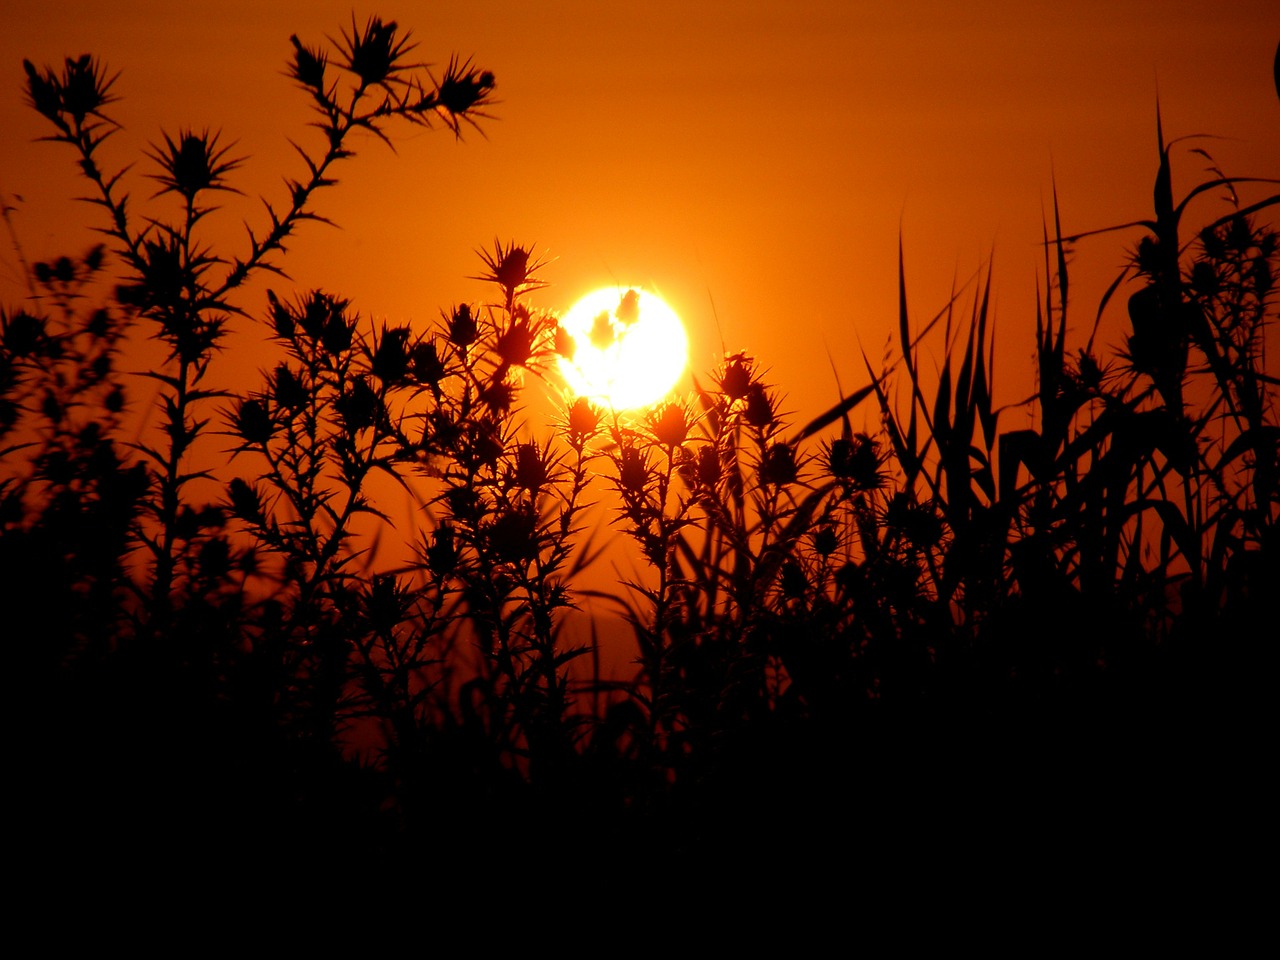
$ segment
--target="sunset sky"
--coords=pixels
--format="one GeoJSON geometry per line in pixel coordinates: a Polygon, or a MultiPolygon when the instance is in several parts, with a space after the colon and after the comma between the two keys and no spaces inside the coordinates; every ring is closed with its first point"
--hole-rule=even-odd
{"type": "MultiPolygon", "coordinates": [[[[496,73],[498,105],[481,133],[392,129],[397,152],[367,137],[318,206],[340,229],[309,224],[297,235],[287,265],[297,288],[321,287],[351,298],[360,312],[391,323],[429,322],[452,303],[484,297],[475,251],[499,238],[533,245],[551,261],[534,303],[562,312],[595,286],[639,284],[663,294],[689,326],[693,371],[702,375],[726,349],[757,355],[801,421],[838,400],[833,363],[847,392],[866,382],[861,350],[878,360],[896,322],[898,243],[904,248],[910,310],[922,322],[994,252],[994,290],[1007,401],[1031,354],[1042,225],[1055,181],[1067,233],[1104,227],[1148,216],[1155,165],[1157,97],[1167,138],[1211,133],[1175,152],[1176,191],[1205,176],[1204,148],[1228,174],[1280,177],[1280,102],[1273,79],[1280,15],[1276,0],[994,0],[981,5],[949,2],[672,2],[608,5],[581,0],[402,2],[355,7],[358,24],[374,13],[414,31],[420,59],[442,66],[454,52],[496,73]]],[[[89,51],[120,73],[113,115],[125,128],[106,148],[106,165],[129,163],[165,130],[216,128],[248,159],[234,182],[245,192],[211,222],[212,238],[239,253],[241,219],[263,231],[258,195],[283,202],[282,176],[303,171],[287,139],[310,143],[308,101],[282,73],[292,32],[311,44],[351,26],[350,2],[13,2],[0,9],[0,185],[28,260],[83,250],[93,210],[66,201],[82,191],[68,148],[32,142],[47,129],[23,100],[23,57],[43,66],[89,51]]],[[[1085,330],[1136,232],[1087,241],[1076,250],[1075,328],[1085,330]]],[[[12,307],[25,292],[9,238],[0,261],[0,301],[12,307]]],[[[1216,193],[1196,208],[1213,217],[1228,209],[1216,193]]],[[[138,165],[135,197],[153,192],[138,165]]]]}

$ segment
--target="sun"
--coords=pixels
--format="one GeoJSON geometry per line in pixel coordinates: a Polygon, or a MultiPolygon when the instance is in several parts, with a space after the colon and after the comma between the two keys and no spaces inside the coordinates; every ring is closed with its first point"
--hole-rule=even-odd
{"type": "Polygon", "coordinates": [[[582,298],[559,321],[560,327],[572,340],[571,348],[560,357],[560,370],[570,389],[578,396],[585,396],[619,410],[641,407],[660,401],[676,384],[688,363],[688,337],[679,316],[656,294],[634,288],[601,288],[582,298]]]}

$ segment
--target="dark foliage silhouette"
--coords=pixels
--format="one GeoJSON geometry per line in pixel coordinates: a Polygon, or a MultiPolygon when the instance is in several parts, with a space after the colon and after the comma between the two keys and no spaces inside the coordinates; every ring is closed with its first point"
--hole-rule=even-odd
{"type": "Polygon", "coordinates": [[[99,149],[112,131],[112,74],[88,55],[48,70],[25,64],[29,101],[79,163],[108,242],[83,254],[32,266],[30,301],[0,315],[0,590],[17,677],[34,677],[30,730],[47,830],[78,864],[148,856],[183,869],[232,856],[305,874],[417,864],[442,879],[514,856],[534,864],[639,850],[678,875],[682,861],[794,869],[836,849],[903,861],[948,847],[1018,857],[1029,842],[1048,860],[1121,840],[1165,857],[1158,836],[1177,819],[1224,815],[1217,792],[1248,813],[1264,734],[1264,625],[1276,619],[1279,427],[1264,335],[1276,314],[1277,233],[1263,218],[1280,196],[1242,202],[1236,192],[1276,182],[1210,173],[1181,199],[1171,192],[1175,146],[1160,130],[1152,217],[1072,237],[1046,227],[1042,299],[1035,316],[1034,428],[1003,429],[996,394],[989,271],[921,325],[908,314],[903,264],[897,358],[881,368],[861,357],[865,385],[797,429],[756,357],[732,353],[686,395],[631,414],[565,396],[554,430],[525,422],[520,399],[532,381],[553,388],[558,322],[527,304],[545,266],[531,247],[499,240],[479,254],[492,302],[451,304],[430,328],[373,325],[336,291],[269,292],[262,304],[240,299],[250,277],[282,274],[281,260],[360,129],[392,142],[395,122],[461,129],[484,118],[495,78],[455,57],[439,79],[409,60],[410,35],[375,17],[324,49],[292,38],[291,76],[308,95],[326,146],[299,152],[306,171],[234,256],[204,245],[203,221],[243,163],[218,132],[165,133],[147,154],[160,202],[176,201],[176,219],[139,212],[125,171],[104,171],[99,149]],[[1139,236],[1082,344],[1068,344],[1069,264],[1076,245],[1121,229],[1139,236]],[[261,323],[272,352],[256,388],[238,392],[210,378],[235,316],[261,323]],[[158,340],[168,360],[144,376],[158,387],[160,426],[136,439],[122,428],[139,388],[121,363],[129,336],[158,340]],[[635,644],[634,675],[620,680],[599,674],[597,639],[567,629],[587,601],[627,623],[635,644]],[[634,540],[640,573],[612,590],[584,584],[598,550],[597,521],[634,540]],[[1110,300],[1127,303],[1124,342],[1110,349],[1097,333],[1110,300]],[[388,481],[415,501],[413,518],[397,517],[377,492],[388,481]],[[376,547],[399,537],[412,560],[389,562],[376,547]],[[936,372],[921,359],[941,339],[936,372]]]}

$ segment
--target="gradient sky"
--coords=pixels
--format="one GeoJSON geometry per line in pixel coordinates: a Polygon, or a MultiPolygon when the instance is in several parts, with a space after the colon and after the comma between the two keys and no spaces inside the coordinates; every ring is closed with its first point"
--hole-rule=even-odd
{"type": "MultiPolygon", "coordinates": [[[[413,29],[421,60],[442,65],[452,52],[471,57],[498,76],[496,118],[457,144],[449,131],[393,130],[397,153],[367,138],[318,207],[340,227],[304,226],[286,263],[298,289],[318,286],[349,297],[363,313],[388,322],[429,322],[452,303],[484,297],[475,250],[498,238],[531,244],[552,260],[535,303],[561,311],[593,287],[614,283],[644,285],[665,295],[689,325],[695,373],[709,371],[724,348],[759,356],[800,421],[837,400],[833,363],[847,391],[866,382],[861,349],[877,360],[896,322],[898,243],[905,249],[910,310],[922,322],[992,253],[1004,400],[1029,374],[1042,223],[1055,180],[1066,232],[1102,228],[1148,215],[1156,160],[1156,97],[1167,137],[1209,133],[1221,139],[1195,141],[1229,174],[1280,177],[1280,102],[1272,79],[1280,20],[1276,0],[997,0],[980,5],[952,2],[667,2],[608,5],[581,0],[426,2],[402,1],[354,8],[359,24],[374,13],[413,29]]],[[[23,57],[43,65],[89,51],[120,73],[114,115],[125,127],[109,146],[105,164],[129,162],[164,130],[218,128],[248,159],[235,183],[246,193],[209,224],[234,242],[242,219],[263,230],[258,194],[283,203],[282,176],[302,173],[287,137],[309,142],[307,98],[282,74],[292,32],[313,43],[351,24],[350,2],[38,2],[10,0],[0,8],[0,191],[18,201],[12,220],[28,260],[83,250],[87,209],[65,200],[82,192],[68,148],[36,143],[44,121],[23,104],[23,57]]],[[[1138,235],[1130,232],[1083,243],[1075,253],[1074,328],[1088,332],[1099,297],[1138,235]]],[[[0,301],[12,307],[24,292],[8,239],[0,260],[0,301]]],[[[1175,155],[1175,189],[1200,180],[1208,161],[1181,148],[1175,155]]],[[[1220,196],[1199,207],[1210,217],[1226,211],[1220,196]]],[[[261,308],[260,288],[245,306],[261,308]]]]}

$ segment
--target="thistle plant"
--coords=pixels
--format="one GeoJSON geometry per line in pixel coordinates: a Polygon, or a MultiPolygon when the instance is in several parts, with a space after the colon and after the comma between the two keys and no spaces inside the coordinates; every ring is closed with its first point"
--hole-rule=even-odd
{"type": "Polygon", "coordinates": [[[129,319],[128,311],[92,304],[93,284],[104,269],[104,249],[95,246],[85,256],[38,263],[32,268],[35,310],[0,311],[0,461],[7,465],[0,486],[0,550],[6,575],[3,586],[10,630],[24,656],[33,656],[44,669],[102,655],[114,648],[117,632],[124,627],[120,593],[128,585],[123,568],[131,548],[132,532],[147,489],[147,473],[120,441],[116,431],[125,412],[125,384],[119,368],[119,352],[129,319]],[[48,604],[32,604],[32,597],[46,597],[48,604]]]}
{"type": "Polygon", "coordinates": [[[310,96],[326,145],[316,155],[298,147],[308,175],[287,180],[289,195],[283,207],[264,204],[269,226],[261,236],[249,229],[246,252],[238,257],[219,257],[201,242],[200,231],[215,193],[233,190],[228,177],[242,164],[217,132],[183,129],[149,151],[160,188],[154,199],[173,194],[180,208],[173,219],[135,215],[123,170],[109,174],[102,169],[102,147],[117,127],[108,114],[115,77],[90,56],[67,60],[61,72],[26,63],[28,101],[54,128],[48,139],[71,146],[95,192],[90,200],[106,214],[106,232],[127,275],[117,290],[121,304],[135,311],[153,336],[168,348],[168,365],[148,375],[160,383],[163,421],[158,445],[143,441],[138,448],[156,484],[145,504],[146,520],[136,532],[151,557],[151,578],[140,618],[147,633],[164,635],[174,602],[173,593],[186,575],[178,527],[185,488],[205,475],[187,466],[191,450],[209,423],[201,408],[225,395],[204,385],[209,363],[220,346],[231,316],[245,312],[231,298],[249,277],[262,271],[280,272],[276,260],[300,223],[323,218],[312,209],[313,193],[334,183],[330,168],[354,154],[346,144],[353,130],[368,130],[386,141],[386,125],[396,119],[425,126],[440,120],[457,134],[463,122],[474,123],[491,97],[494,76],[453,59],[440,81],[407,59],[414,45],[395,23],[373,18],[360,30],[354,21],[331,50],[308,46],[294,37],[290,75],[310,96]]]}
{"type": "Polygon", "coordinates": [[[323,139],[238,253],[226,257],[206,240],[207,218],[245,163],[218,131],[164,133],[148,152],[159,212],[137,213],[122,171],[104,172],[114,78],[92,56],[26,72],[28,100],[78,158],[109,243],[30,268],[28,303],[0,312],[0,587],[16,649],[38,669],[56,815],[98,842],[122,823],[221,852],[226,841],[297,863],[481,865],[522,852],[561,858],[568,839],[654,843],[657,857],[755,855],[837,824],[873,839],[904,796],[913,815],[963,817],[966,800],[934,789],[943,774],[1017,785],[1036,756],[1057,761],[1068,730],[1089,769],[1107,751],[1122,767],[1125,737],[1202,700],[1229,720],[1197,736],[1246,764],[1252,729],[1211,681],[1259,655],[1249,624],[1273,617],[1280,492],[1274,376],[1266,352],[1280,258],[1271,194],[1247,203],[1237,193],[1276,182],[1210,172],[1178,200],[1172,190],[1176,142],[1160,141],[1151,218],[1067,235],[1055,200],[1034,316],[1035,393],[1013,404],[1034,426],[1009,430],[998,396],[990,264],[921,325],[909,313],[901,258],[896,351],[879,368],[862,356],[863,385],[797,427],[760,359],[732,352],[690,392],[637,411],[616,411],[561,391],[553,363],[573,346],[554,313],[534,306],[548,263],[532,244],[497,241],[477,251],[486,298],[457,300],[429,324],[380,322],[334,290],[285,291],[283,256],[360,129],[392,143],[395,123],[444,126],[458,137],[491,103],[493,76],[453,58],[440,78],[408,59],[415,45],[396,24],[373,18],[320,48],[293,39],[289,75],[306,93],[323,139]],[[1079,243],[1122,229],[1141,232],[1083,343],[1069,342],[1070,260],[1079,243]],[[123,359],[137,331],[160,343],[159,427],[132,437],[122,427],[135,412],[123,359]],[[232,319],[258,323],[266,341],[257,384],[235,391],[218,382],[213,360],[238,329],[232,319]],[[595,611],[585,636],[570,629],[586,601],[603,601],[630,626],[632,673],[603,676],[595,611]],[[612,585],[584,577],[611,531],[628,538],[636,564],[612,585]],[[549,425],[528,414],[528,390],[546,391],[557,406],[549,425]],[[1122,342],[1102,342],[1102,317],[1123,300],[1122,342]],[[153,824],[155,796],[189,798],[169,820],[153,824]],[[270,277],[278,289],[250,297],[249,279],[270,277]]]}
{"type": "Polygon", "coordinates": [[[469,686],[489,734],[508,757],[516,757],[532,775],[552,778],[574,749],[566,665],[584,650],[566,649],[560,640],[562,613],[572,605],[568,583],[576,569],[576,540],[587,501],[589,442],[597,427],[591,407],[579,405],[567,412],[568,442],[540,441],[521,419],[518,399],[525,377],[542,377],[555,354],[555,318],[527,306],[522,296],[542,285],[536,274],[540,263],[527,246],[498,244],[481,258],[489,269],[482,278],[499,288],[500,300],[482,307],[456,306],[426,353],[438,374],[431,386],[427,407],[419,415],[425,465],[442,488],[430,501],[439,512],[438,525],[420,552],[425,570],[457,592],[458,612],[469,623],[478,656],[469,686]]]}
{"type": "MultiPolygon", "coordinates": [[[[346,725],[372,708],[393,721],[415,701],[386,680],[412,669],[422,657],[390,636],[415,609],[394,577],[353,568],[363,551],[351,547],[352,527],[361,516],[383,517],[364,490],[375,470],[398,477],[396,460],[411,448],[388,413],[392,394],[405,389],[414,348],[403,328],[363,335],[341,300],[318,291],[288,304],[272,296],[269,316],[284,356],[259,394],[237,397],[211,383],[210,369],[235,317],[252,315],[237,295],[252,276],[283,273],[279,262],[301,223],[325,219],[314,208],[317,191],[334,184],[333,168],[354,155],[349,145],[353,131],[368,131],[388,143],[395,122],[461,131],[484,117],[494,89],[494,76],[454,57],[440,77],[408,58],[415,45],[395,23],[373,18],[323,47],[293,39],[289,75],[308,94],[323,141],[319,151],[296,145],[306,175],[287,179],[283,205],[265,201],[266,229],[249,229],[240,255],[227,256],[206,245],[204,229],[218,193],[234,192],[233,177],[243,163],[219,132],[187,128],[162,135],[147,153],[157,188],[152,205],[174,199],[176,212],[140,212],[126,168],[109,173],[104,146],[115,130],[113,76],[92,56],[68,59],[60,70],[25,64],[28,101],[52,126],[48,139],[72,147],[109,241],[84,259],[36,265],[37,296],[65,312],[63,321],[24,311],[4,315],[5,426],[23,426],[23,439],[4,448],[6,465],[28,459],[31,473],[6,477],[5,554],[48,546],[52,563],[76,556],[96,569],[66,568],[66,624],[41,624],[59,640],[36,649],[82,660],[88,676],[117,660],[136,664],[142,704],[224,701],[249,723],[269,723],[296,745],[286,768],[341,746],[346,725]],[[117,357],[132,329],[162,343],[167,356],[161,368],[141,374],[159,384],[160,427],[132,442],[118,436],[129,393],[117,357]],[[227,481],[193,459],[198,448],[214,442],[217,407],[223,410],[237,460],[257,456],[257,473],[232,479],[223,502],[198,503],[196,489],[227,481]],[[113,305],[85,313],[77,285],[105,266],[118,278],[113,305]],[[350,687],[352,645],[368,682],[362,700],[350,687]],[[74,542],[55,532],[74,521],[93,523],[74,542]]],[[[13,554],[13,569],[28,568],[46,584],[64,581],[13,554]]],[[[74,713],[92,713],[89,700],[74,713]]]]}

